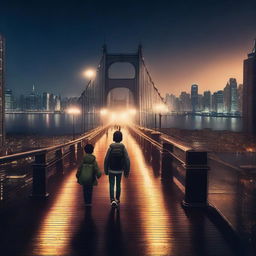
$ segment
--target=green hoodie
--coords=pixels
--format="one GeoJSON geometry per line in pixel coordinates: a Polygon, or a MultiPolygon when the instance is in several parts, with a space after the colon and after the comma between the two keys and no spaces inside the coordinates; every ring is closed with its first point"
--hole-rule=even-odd
{"type": "Polygon", "coordinates": [[[98,178],[100,178],[102,173],[100,171],[95,156],[91,154],[86,154],[84,157],[82,162],[78,169],[77,174],[76,172],[77,182],[81,185],[85,185],[90,186],[94,185],[94,186],[98,184],[97,179],[98,178]]]}

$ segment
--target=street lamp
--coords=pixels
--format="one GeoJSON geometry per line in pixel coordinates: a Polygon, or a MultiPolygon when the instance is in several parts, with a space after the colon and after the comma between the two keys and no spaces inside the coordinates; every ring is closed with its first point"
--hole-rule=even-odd
{"type": "Polygon", "coordinates": [[[92,80],[96,75],[96,71],[93,69],[92,68],[85,70],[83,73],[83,74],[87,79],[92,80]]]}
{"type": "Polygon", "coordinates": [[[79,108],[75,107],[71,107],[66,110],[67,113],[72,115],[72,119],[73,133],[72,131],[73,135],[73,141],[75,138],[75,132],[74,119],[75,115],[79,115],[81,112],[81,110],[79,108]]]}
{"type": "Polygon", "coordinates": [[[159,129],[161,129],[162,115],[168,112],[168,108],[167,107],[164,103],[159,103],[161,104],[157,104],[154,106],[155,118],[155,131],[156,129],[156,115],[159,114],[159,129]]]}

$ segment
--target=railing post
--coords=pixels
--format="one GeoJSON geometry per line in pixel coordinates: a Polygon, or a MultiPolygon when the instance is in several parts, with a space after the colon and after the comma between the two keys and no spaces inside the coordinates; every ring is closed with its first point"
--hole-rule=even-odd
{"type": "Polygon", "coordinates": [[[173,145],[170,143],[163,142],[162,145],[163,149],[161,163],[161,180],[164,181],[168,181],[172,182],[173,180],[172,164],[173,158],[171,154],[172,151],[173,153],[173,145]]]}
{"type": "Polygon", "coordinates": [[[63,162],[63,152],[61,147],[60,149],[56,150],[55,154],[56,160],[56,170],[58,174],[62,174],[64,173],[63,162]]]}
{"type": "Polygon", "coordinates": [[[76,162],[76,155],[75,148],[75,144],[74,144],[70,146],[69,149],[70,153],[69,154],[69,160],[70,166],[74,165],[76,162]]]}
{"type": "Polygon", "coordinates": [[[77,143],[77,159],[79,163],[82,159],[83,157],[83,151],[82,142],[78,142],[80,143],[77,143]]]}
{"type": "Polygon", "coordinates": [[[156,132],[154,131],[152,132],[151,133],[151,138],[156,141],[159,142],[160,142],[161,133],[160,132],[156,132]]]}
{"type": "Polygon", "coordinates": [[[186,174],[185,181],[185,198],[183,202],[184,207],[208,207],[207,195],[208,197],[208,173],[207,156],[207,152],[203,152],[187,151],[186,154],[186,162],[184,166],[186,174]]]}
{"type": "Polygon", "coordinates": [[[32,192],[31,197],[38,198],[46,198],[50,195],[49,194],[47,191],[47,164],[46,153],[43,153],[39,155],[35,155],[35,161],[33,165],[33,179],[32,192]]]}

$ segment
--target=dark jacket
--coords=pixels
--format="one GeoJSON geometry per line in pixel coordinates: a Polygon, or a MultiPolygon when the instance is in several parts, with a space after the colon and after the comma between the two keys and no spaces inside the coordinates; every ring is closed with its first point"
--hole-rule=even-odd
{"type": "Polygon", "coordinates": [[[77,171],[76,176],[79,184],[84,185],[85,182],[87,186],[88,185],[97,185],[97,178],[100,178],[102,173],[101,172],[99,169],[95,156],[91,154],[85,154],[85,155],[82,162],[77,171]],[[87,173],[83,175],[81,175],[82,173],[82,171],[87,171],[87,173]],[[82,166],[85,165],[86,165],[86,167],[82,166]]]}
{"type": "Polygon", "coordinates": [[[121,173],[123,171],[126,173],[124,174],[128,176],[128,175],[130,171],[130,160],[126,149],[124,145],[125,144],[119,143],[112,143],[109,147],[109,148],[106,154],[104,162],[104,171],[107,176],[110,169],[110,160],[111,150],[114,150],[112,149],[117,148],[123,151],[123,158],[124,156],[123,167],[119,170],[117,170],[121,173]]]}

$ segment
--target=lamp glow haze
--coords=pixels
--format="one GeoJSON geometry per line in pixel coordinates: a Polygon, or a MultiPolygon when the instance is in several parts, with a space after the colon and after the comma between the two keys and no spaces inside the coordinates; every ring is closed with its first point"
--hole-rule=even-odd
{"type": "Polygon", "coordinates": [[[164,104],[158,104],[154,106],[154,112],[156,113],[163,114],[168,112],[168,107],[164,104]]]}
{"type": "Polygon", "coordinates": [[[100,112],[101,115],[104,116],[108,113],[108,110],[106,109],[101,109],[100,112]]]}
{"type": "Polygon", "coordinates": [[[79,108],[75,107],[71,107],[66,110],[66,111],[68,114],[77,115],[81,113],[81,110],[79,108]]]}
{"type": "Polygon", "coordinates": [[[85,70],[83,73],[84,76],[89,79],[93,79],[96,75],[96,71],[94,69],[90,68],[90,69],[85,70]]]}

